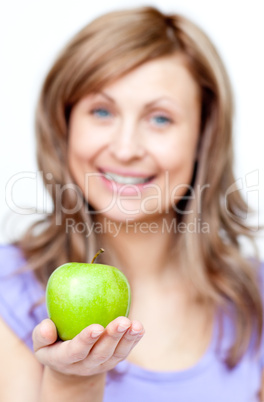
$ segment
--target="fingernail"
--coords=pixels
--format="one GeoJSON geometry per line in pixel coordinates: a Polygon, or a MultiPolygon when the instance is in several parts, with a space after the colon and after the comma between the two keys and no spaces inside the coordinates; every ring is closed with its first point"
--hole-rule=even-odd
{"type": "Polygon", "coordinates": [[[92,331],[91,336],[92,338],[96,338],[100,336],[104,331],[102,330],[100,331],[92,331]]]}
{"type": "Polygon", "coordinates": [[[130,335],[140,335],[141,330],[136,330],[132,328],[129,332],[130,335]]]}
{"type": "Polygon", "coordinates": [[[121,333],[126,331],[129,327],[130,326],[125,326],[119,325],[117,329],[117,331],[121,333]]]}

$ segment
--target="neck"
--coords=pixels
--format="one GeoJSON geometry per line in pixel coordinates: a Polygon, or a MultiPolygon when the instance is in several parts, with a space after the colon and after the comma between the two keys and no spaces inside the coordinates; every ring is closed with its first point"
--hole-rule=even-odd
{"type": "Polygon", "coordinates": [[[121,222],[115,222],[102,217],[95,221],[103,226],[105,230],[97,236],[97,241],[98,247],[103,247],[106,252],[104,256],[105,263],[109,265],[113,265],[122,270],[131,283],[146,281],[170,281],[172,277],[176,275],[177,271],[177,259],[175,255],[173,246],[175,239],[175,234],[168,230],[173,219],[176,219],[172,213],[165,216],[164,215],[154,222],[152,221],[137,222],[133,221],[121,222]]]}

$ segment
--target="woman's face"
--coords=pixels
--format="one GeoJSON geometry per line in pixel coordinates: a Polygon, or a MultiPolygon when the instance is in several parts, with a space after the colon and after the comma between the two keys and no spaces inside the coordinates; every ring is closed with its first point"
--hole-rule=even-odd
{"type": "Polygon", "coordinates": [[[157,215],[162,216],[175,210],[179,200],[186,192],[192,178],[199,136],[200,118],[200,95],[198,86],[184,65],[183,56],[174,55],[147,62],[110,85],[103,88],[100,92],[90,94],[81,99],[73,108],[70,116],[69,131],[68,159],[71,172],[77,184],[81,189],[86,199],[93,209],[109,219],[117,221],[134,220],[155,220],[157,215]]]}

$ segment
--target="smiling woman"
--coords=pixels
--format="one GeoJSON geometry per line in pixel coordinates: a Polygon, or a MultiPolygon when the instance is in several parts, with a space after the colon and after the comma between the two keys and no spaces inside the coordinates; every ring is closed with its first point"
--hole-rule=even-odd
{"type": "MultiPolygon", "coordinates": [[[[112,402],[153,401],[174,401],[233,402],[256,401],[261,387],[261,374],[264,367],[262,285],[263,270],[256,259],[246,260],[239,246],[240,235],[252,240],[253,234],[243,217],[248,208],[237,189],[233,174],[232,125],[233,106],[231,86],[224,66],[214,46],[202,30],[186,18],[178,15],[165,15],[152,6],[104,14],[82,29],[63,50],[49,72],[43,86],[37,107],[36,126],[38,163],[46,186],[53,200],[53,212],[43,220],[32,226],[17,244],[2,249],[1,313],[4,338],[0,351],[7,364],[10,358],[5,352],[19,336],[36,353],[18,346],[19,352],[11,354],[12,368],[16,367],[16,358],[27,355],[24,373],[26,389],[23,393],[26,402],[38,400],[112,402]],[[97,323],[89,325],[71,340],[64,342],[58,339],[55,324],[47,317],[45,304],[35,304],[41,298],[50,276],[56,267],[68,262],[88,262],[101,246],[106,250],[103,262],[119,268],[129,280],[132,296],[129,316],[116,318],[104,328],[97,323]],[[29,387],[28,377],[35,383],[35,400],[29,387]],[[16,272],[25,262],[30,270],[16,272]],[[33,343],[27,336],[33,332],[33,343]],[[30,377],[33,370],[37,377],[30,377]]],[[[0,400],[14,384],[6,385],[4,372],[0,379],[6,386],[0,388],[0,400]]]]}
{"type": "Polygon", "coordinates": [[[68,159],[71,172],[87,201],[97,213],[112,220],[125,221],[128,217],[140,220],[146,219],[146,204],[148,212],[148,218],[152,221],[156,219],[162,220],[166,218],[171,206],[171,200],[174,189],[178,189],[177,194],[179,200],[187,190],[182,184],[191,182],[195,160],[197,156],[197,145],[200,127],[200,102],[199,87],[186,68],[182,56],[174,55],[143,63],[144,64],[111,84],[104,87],[104,93],[86,96],[76,103],[72,109],[69,121],[69,138],[68,159]],[[117,201],[113,203],[113,199],[122,197],[122,209],[117,201]],[[104,114],[95,114],[98,110],[104,114]]]}

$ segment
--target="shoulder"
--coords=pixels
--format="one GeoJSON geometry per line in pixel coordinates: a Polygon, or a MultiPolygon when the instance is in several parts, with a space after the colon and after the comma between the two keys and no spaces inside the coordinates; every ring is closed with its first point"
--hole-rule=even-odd
{"type": "Polygon", "coordinates": [[[19,248],[11,244],[7,244],[9,245],[0,245],[0,278],[2,278],[10,274],[16,270],[25,263],[25,260],[22,253],[19,249],[19,248]]]}
{"type": "MultiPolygon", "coordinates": [[[[12,293],[14,298],[16,293],[20,288],[20,291],[25,290],[30,293],[30,289],[36,286],[37,280],[34,275],[33,272],[28,269],[23,269],[26,265],[26,261],[20,249],[13,245],[1,245],[0,248],[0,296],[7,295],[10,299],[12,293]]],[[[35,290],[40,291],[40,283],[35,290]]]]}
{"type": "Polygon", "coordinates": [[[30,347],[32,348],[31,333],[36,324],[46,317],[46,309],[43,300],[45,291],[37,280],[33,272],[29,270],[22,270],[26,263],[26,261],[20,249],[13,245],[0,246],[0,315],[6,323],[16,334],[21,339],[30,347]]]}

